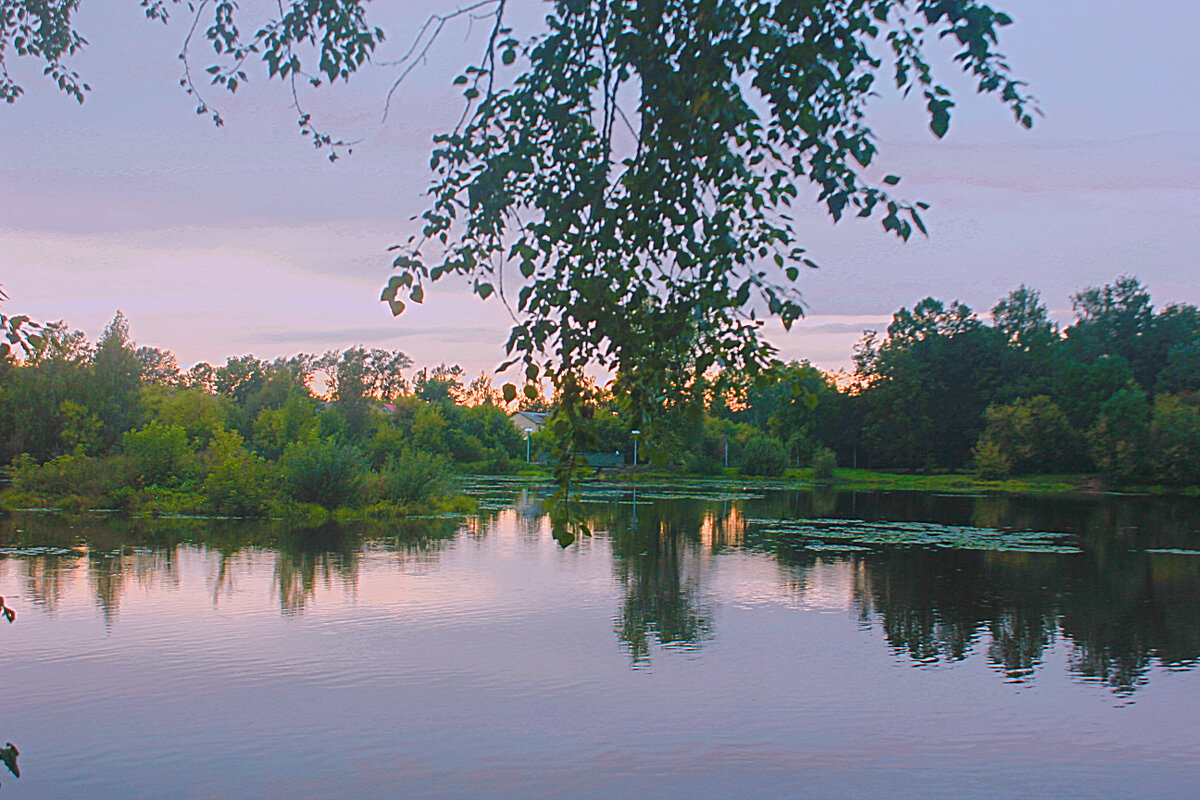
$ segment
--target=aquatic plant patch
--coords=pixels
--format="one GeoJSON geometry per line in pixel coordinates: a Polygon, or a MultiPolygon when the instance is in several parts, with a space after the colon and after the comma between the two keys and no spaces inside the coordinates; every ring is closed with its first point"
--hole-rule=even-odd
{"type": "Polygon", "coordinates": [[[1082,550],[1071,543],[1068,535],[1059,533],[1011,530],[921,522],[883,522],[840,519],[798,520],[790,521],[753,519],[747,521],[752,525],[765,525],[755,532],[767,538],[810,540],[817,544],[840,544],[887,546],[931,547],[961,549],[1061,553],[1078,553],[1082,550]]]}

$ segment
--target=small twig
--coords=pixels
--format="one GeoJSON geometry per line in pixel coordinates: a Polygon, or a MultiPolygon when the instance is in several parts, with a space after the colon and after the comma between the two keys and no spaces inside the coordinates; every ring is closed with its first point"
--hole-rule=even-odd
{"type": "Polygon", "coordinates": [[[400,58],[392,61],[379,61],[380,66],[400,66],[408,62],[387,93],[382,121],[386,122],[394,94],[400,85],[417,66],[425,62],[426,56],[447,22],[465,15],[470,15],[475,11],[486,6],[498,4],[503,8],[504,0],[480,0],[468,6],[462,7],[446,15],[432,14],[421,27],[409,48],[400,58]],[[426,35],[432,27],[433,31],[426,41],[426,35]]]}

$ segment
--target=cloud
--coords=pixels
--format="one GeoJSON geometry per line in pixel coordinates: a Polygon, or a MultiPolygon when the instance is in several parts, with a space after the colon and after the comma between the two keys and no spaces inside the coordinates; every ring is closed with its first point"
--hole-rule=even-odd
{"type": "Polygon", "coordinates": [[[258,344],[292,344],[315,343],[325,346],[332,342],[381,343],[412,337],[431,338],[439,341],[456,343],[478,341],[498,341],[507,332],[498,328],[484,327],[439,326],[423,328],[392,326],[362,326],[312,330],[287,329],[262,332],[253,337],[252,342],[258,344]]]}
{"type": "Polygon", "coordinates": [[[860,333],[865,330],[881,330],[886,328],[889,323],[887,320],[880,319],[867,322],[832,322],[809,325],[799,324],[796,329],[800,333],[822,334],[827,333],[860,333]]]}

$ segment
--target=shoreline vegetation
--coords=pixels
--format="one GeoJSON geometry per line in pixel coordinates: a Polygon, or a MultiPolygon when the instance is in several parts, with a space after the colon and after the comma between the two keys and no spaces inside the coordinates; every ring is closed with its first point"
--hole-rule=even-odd
{"type": "MultiPolygon", "coordinates": [[[[808,491],[889,491],[960,494],[1034,495],[1041,494],[1097,494],[1200,496],[1200,487],[1128,486],[1117,489],[1105,486],[1097,474],[1063,474],[1029,475],[1001,480],[984,479],[973,473],[916,474],[858,469],[837,469],[833,478],[817,479],[812,468],[790,469],[774,478],[741,474],[737,468],[724,469],[720,475],[695,475],[672,469],[627,467],[618,471],[602,471],[580,482],[584,487],[608,484],[718,486],[734,481],[745,487],[808,491]]],[[[442,493],[415,503],[381,501],[329,508],[317,504],[278,501],[258,514],[226,514],[214,512],[211,500],[200,493],[153,491],[141,494],[141,501],[118,508],[88,504],[78,495],[51,497],[14,491],[11,486],[0,492],[0,509],[22,513],[124,513],[134,517],[223,520],[256,519],[308,527],[328,523],[384,522],[401,519],[428,519],[458,517],[478,512],[476,501],[454,490],[454,478],[449,479],[442,493]]],[[[521,464],[521,469],[506,475],[511,480],[536,483],[553,481],[552,469],[521,464]]],[[[493,477],[497,474],[463,472],[454,476],[466,480],[493,477]]]]}
{"type": "Polygon", "coordinates": [[[171,351],[135,345],[120,311],[95,344],[62,321],[41,326],[22,360],[11,353],[0,360],[0,462],[9,481],[0,494],[1,509],[113,510],[130,515],[232,517],[305,520],[374,519],[469,512],[473,503],[455,490],[456,475],[538,473],[528,463],[554,462],[563,445],[611,466],[605,481],[660,481],[719,478],[790,487],[830,485],[842,490],[1033,493],[1110,491],[1200,495],[1200,309],[1182,303],[1155,312],[1148,293],[1134,277],[1073,295],[1077,321],[1060,331],[1036,291],[1022,286],[995,305],[990,326],[963,304],[927,299],[895,313],[884,337],[867,330],[854,350],[855,372],[830,374],[805,363],[777,364],[764,376],[715,371],[697,373],[688,398],[659,397],[649,410],[633,401],[619,374],[609,387],[591,386],[583,412],[564,401],[562,414],[538,384],[498,389],[485,374],[470,381],[459,366],[416,368],[403,352],[359,347],[264,361],[248,354],[182,369],[171,351]],[[540,431],[509,418],[515,411],[540,412],[540,431]]]}
{"type": "MultiPolygon", "coordinates": [[[[674,481],[722,483],[736,481],[752,487],[810,490],[863,491],[903,491],[941,493],[967,493],[1028,495],[1039,494],[1112,494],[1200,496],[1200,486],[1183,487],[1154,485],[1112,487],[1105,484],[1098,473],[1065,474],[1031,474],[997,480],[983,478],[972,472],[942,473],[929,474],[846,468],[836,468],[833,478],[817,478],[812,468],[787,469],[777,478],[743,475],[735,468],[724,469],[718,476],[683,473],[678,470],[647,468],[629,469],[597,475],[588,482],[668,484],[674,481]]],[[[552,480],[552,471],[547,469],[522,469],[518,475],[531,479],[552,480]]]]}

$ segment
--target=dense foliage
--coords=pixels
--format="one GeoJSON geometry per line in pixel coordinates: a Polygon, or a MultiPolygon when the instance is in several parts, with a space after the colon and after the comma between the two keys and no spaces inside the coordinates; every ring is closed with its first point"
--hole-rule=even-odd
{"type": "Polygon", "coordinates": [[[863,464],[914,469],[963,468],[975,459],[982,471],[993,474],[1098,470],[1114,483],[1194,484],[1200,453],[1191,443],[1200,417],[1196,365],[1188,366],[1200,339],[1200,309],[1177,303],[1155,312],[1148,291],[1133,277],[1123,277],[1111,284],[1074,294],[1075,321],[1061,331],[1051,322],[1037,292],[1022,286],[993,307],[990,327],[962,304],[946,305],[931,298],[896,313],[885,340],[866,334],[856,353],[858,375],[866,384],[852,401],[859,407],[863,464]]]}
{"type": "Polygon", "coordinates": [[[0,360],[0,458],[9,463],[12,482],[5,502],[11,506],[105,507],[147,512],[263,516],[288,513],[303,505],[400,511],[442,502],[455,468],[507,472],[524,452],[524,442],[498,403],[498,394],[485,377],[464,387],[461,369],[444,366],[403,375],[412,362],[403,353],[358,348],[264,362],[252,356],[233,357],[217,368],[202,362],[183,372],[171,352],[135,345],[120,312],[95,345],[60,322],[45,326],[25,361],[0,360]],[[315,396],[313,386],[323,387],[326,398],[315,396]]]}
{"type": "MultiPolygon", "coordinates": [[[[573,412],[588,452],[631,464],[636,429],[642,462],[703,475],[734,467],[746,475],[779,476],[787,469],[811,467],[813,480],[832,481],[836,466],[908,471],[973,471],[988,479],[1034,473],[1099,473],[1110,485],[1200,486],[1200,391],[1195,354],[1200,351],[1200,309],[1180,303],[1155,311],[1148,292],[1135,278],[1075,294],[1076,319],[1061,332],[1034,290],[1022,286],[994,306],[989,325],[963,304],[928,299],[896,312],[885,336],[867,331],[856,347],[854,375],[829,375],[806,363],[778,365],[765,375],[705,374],[701,401],[668,409],[656,427],[643,426],[639,412],[609,386],[588,385],[591,401],[580,409],[546,398],[522,399],[523,408],[553,412],[529,444],[535,462],[553,455],[563,420],[573,412]]],[[[404,354],[359,348],[265,362],[248,355],[181,370],[169,352],[135,345],[120,313],[95,345],[62,323],[46,325],[28,359],[0,361],[0,458],[11,463],[8,502],[262,516],[302,503],[326,507],[417,506],[444,492],[453,471],[511,472],[526,459],[526,443],[488,377],[466,383],[461,368],[444,365],[414,370],[404,354]]]]}
{"type": "MultiPolygon", "coordinates": [[[[705,403],[642,437],[643,453],[658,464],[679,463],[690,473],[712,473],[727,463],[749,474],[776,475],[781,454],[789,467],[811,467],[827,480],[833,465],[919,472],[972,470],[989,478],[1035,473],[1100,473],[1108,483],[1195,486],[1200,475],[1200,309],[1182,303],[1155,311],[1148,291],[1134,278],[1124,276],[1108,286],[1083,290],[1073,297],[1076,319],[1062,330],[1052,321],[1037,291],[1022,286],[994,305],[989,325],[964,304],[928,298],[896,312],[885,334],[867,331],[856,347],[853,375],[828,375],[807,364],[780,365],[754,381],[732,373],[708,381],[705,403]]],[[[627,431],[636,425],[628,406],[604,394],[581,418],[593,450],[629,447],[627,431]]]]}

